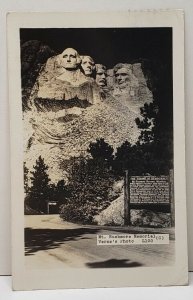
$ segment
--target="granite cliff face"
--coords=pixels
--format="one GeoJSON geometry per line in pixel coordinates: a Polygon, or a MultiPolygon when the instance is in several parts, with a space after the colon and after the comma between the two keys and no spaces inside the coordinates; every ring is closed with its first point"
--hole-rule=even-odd
{"type": "Polygon", "coordinates": [[[28,108],[28,100],[31,93],[31,91],[35,83],[41,69],[45,64],[48,58],[55,55],[56,54],[54,50],[53,50],[48,46],[39,41],[35,40],[31,40],[26,42],[21,45],[21,69],[22,91],[22,100],[23,110],[27,110],[28,108]]]}
{"type": "MultiPolygon", "coordinates": [[[[59,56],[57,55],[48,58],[44,64],[36,63],[37,56],[41,48],[39,43],[32,44],[38,49],[36,55],[32,55],[33,59],[28,56],[28,63],[25,58],[22,66],[24,75],[28,71],[35,75],[37,75],[33,87],[29,88],[30,92],[28,99],[26,89],[23,89],[23,95],[27,100],[27,105],[30,109],[25,111],[23,116],[24,122],[24,159],[27,168],[31,171],[35,162],[40,155],[44,158],[45,163],[49,166],[49,176],[54,183],[67,177],[67,173],[63,166],[63,161],[82,155],[88,155],[87,150],[90,142],[94,142],[98,139],[103,138],[115,149],[119,146],[127,139],[132,145],[137,142],[140,132],[135,123],[135,119],[140,116],[140,107],[146,102],[152,101],[152,95],[148,88],[140,65],[132,66],[136,82],[144,92],[141,102],[138,94],[133,94],[126,90],[113,96],[111,88],[105,96],[101,94],[101,91],[94,80],[85,76],[79,69],[72,71],[64,70],[60,64],[59,56]],[[29,70],[34,70],[34,67],[37,72],[29,70]]],[[[45,57],[51,55],[52,51],[46,47],[45,57]]]]}

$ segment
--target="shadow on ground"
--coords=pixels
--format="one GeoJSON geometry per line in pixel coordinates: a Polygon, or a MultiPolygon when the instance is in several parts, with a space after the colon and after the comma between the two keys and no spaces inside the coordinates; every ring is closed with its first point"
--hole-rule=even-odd
{"type": "Polygon", "coordinates": [[[100,230],[96,229],[83,228],[71,229],[41,229],[25,228],[25,254],[26,256],[35,254],[38,251],[51,249],[55,249],[56,248],[61,244],[68,241],[76,241],[80,239],[86,239],[85,235],[90,234],[95,234],[100,230]]]}
{"type": "Polygon", "coordinates": [[[127,259],[112,259],[108,260],[99,262],[87,263],[86,262],[86,266],[90,268],[113,268],[134,267],[139,267],[143,265],[143,264],[136,262],[132,262],[127,259]]]}

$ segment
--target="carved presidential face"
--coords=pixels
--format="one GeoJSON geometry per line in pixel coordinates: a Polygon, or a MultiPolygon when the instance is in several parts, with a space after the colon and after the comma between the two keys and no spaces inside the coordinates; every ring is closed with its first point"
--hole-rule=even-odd
{"type": "Polygon", "coordinates": [[[71,48],[66,48],[61,55],[61,64],[65,69],[70,70],[76,70],[79,66],[81,61],[80,57],[78,53],[75,49],[71,48]]]}
{"type": "Polygon", "coordinates": [[[82,61],[81,65],[85,75],[88,76],[92,76],[93,73],[95,69],[95,64],[93,60],[90,56],[81,56],[82,61]]]}
{"type": "Polygon", "coordinates": [[[96,82],[99,86],[103,87],[106,86],[107,82],[106,79],[107,75],[106,72],[106,68],[101,65],[98,65],[96,69],[96,82]]]}
{"type": "Polygon", "coordinates": [[[115,72],[115,77],[116,81],[119,86],[123,87],[127,86],[130,80],[130,76],[129,71],[127,68],[123,67],[119,69],[115,72]]]}

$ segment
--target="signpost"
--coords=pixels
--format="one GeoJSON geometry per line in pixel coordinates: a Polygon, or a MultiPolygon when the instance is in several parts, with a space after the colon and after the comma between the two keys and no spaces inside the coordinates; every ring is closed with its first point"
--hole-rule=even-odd
{"type": "Polygon", "coordinates": [[[57,202],[53,201],[48,201],[47,204],[47,214],[50,214],[50,206],[53,207],[53,206],[56,207],[57,206],[57,202]]]}
{"type": "Polygon", "coordinates": [[[170,202],[170,182],[169,177],[164,175],[158,176],[151,176],[147,175],[149,176],[131,176],[130,179],[130,202],[134,204],[169,204],[170,202]]]}
{"type": "Polygon", "coordinates": [[[158,207],[169,207],[171,215],[171,226],[174,226],[175,220],[175,212],[174,197],[173,174],[173,170],[171,170],[169,176],[164,175],[156,176],[129,176],[128,170],[125,171],[124,190],[124,225],[130,225],[130,210],[131,206],[135,205],[139,206],[144,207],[144,205],[149,206],[158,207]]]}

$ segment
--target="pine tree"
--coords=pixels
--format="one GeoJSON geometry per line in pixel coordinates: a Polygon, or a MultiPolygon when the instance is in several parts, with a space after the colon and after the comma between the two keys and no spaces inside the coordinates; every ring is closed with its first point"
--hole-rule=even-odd
{"type": "Polygon", "coordinates": [[[32,183],[30,188],[29,191],[29,206],[33,209],[39,212],[46,212],[46,208],[47,202],[50,198],[51,194],[50,184],[49,186],[50,179],[47,173],[48,167],[44,162],[44,160],[40,155],[39,157],[36,161],[36,165],[34,167],[33,165],[34,171],[30,172],[32,175],[30,178],[32,183]]]}
{"type": "Polygon", "coordinates": [[[132,145],[127,141],[125,141],[121,146],[117,148],[117,150],[115,154],[114,167],[116,173],[123,176],[125,170],[128,170],[130,176],[131,175],[140,175],[142,174],[144,170],[142,160],[143,155],[140,150],[140,147],[137,145],[132,145]]]}
{"type": "Polygon", "coordinates": [[[158,107],[155,101],[153,101],[153,103],[148,104],[146,103],[143,108],[142,106],[140,109],[141,117],[143,118],[136,118],[136,120],[135,120],[138,127],[139,128],[141,129],[141,134],[139,138],[139,142],[140,144],[149,143],[153,142],[155,140],[157,132],[159,119],[159,112],[158,107]]]}
{"type": "Polygon", "coordinates": [[[105,141],[102,137],[101,139],[97,139],[96,142],[90,143],[89,147],[87,150],[87,152],[91,154],[92,158],[97,160],[101,160],[105,162],[112,163],[113,159],[113,147],[107,143],[105,141]]]}
{"type": "Polygon", "coordinates": [[[170,106],[171,100],[172,99],[168,99],[168,103],[165,101],[163,104],[162,96],[166,96],[167,93],[162,91],[165,90],[159,86],[154,93],[154,102],[150,104],[146,104],[141,110],[141,119],[137,118],[136,121],[137,126],[141,129],[141,134],[139,138],[138,147],[143,153],[143,163],[145,172],[153,175],[168,174],[170,169],[173,167],[173,135],[172,110],[170,106]]]}
{"type": "Polygon", "coordinates": [[[59,202],[58,203],[58,206],[66,202],[69,196],[69,192],[64,180],[60,180],[56,185],[54,191],[55,189],[54,197],[55,201],[59,202]]]}
{"type": "Polygon", "coordinates": [[[26,164],[24,161],[24,190],[26,195],[27,195],[29,190],[28,181],[28,176],[29,170],[26,166],[26,164]]]}

